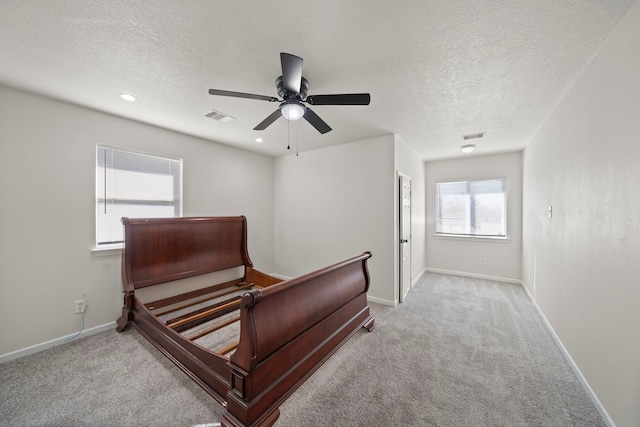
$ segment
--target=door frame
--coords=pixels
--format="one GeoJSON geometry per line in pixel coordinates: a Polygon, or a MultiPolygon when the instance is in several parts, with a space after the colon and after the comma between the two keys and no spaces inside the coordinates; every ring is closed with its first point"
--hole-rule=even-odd
{"type": "Polygon", "coordinates": [[[412,212],[412,178],[408,175],[397,171],[397,186],[398,190],[397,207],[398,218],[397,225],[397,236],[398,272],[398,287],[399,303],[403,302],[412,285],[411,268],[411,250],[412,236],[411,232],[412,212]],[[404,223],[406,218],[403,214],[403,185],[406,179],[408,183],[409,191],[409,201],[408,224],[404,223]],[[405,265],[405,247],[409,252],[407,261],[409,265],[405,265]],[[403,232],[408,227],[408,234],[405,242],[405,237],[403,232]]]}

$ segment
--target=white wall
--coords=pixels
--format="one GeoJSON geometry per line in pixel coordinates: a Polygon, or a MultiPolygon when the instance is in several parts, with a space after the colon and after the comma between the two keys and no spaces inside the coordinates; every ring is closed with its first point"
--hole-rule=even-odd
{"type": "Polygon", "coordinates": [[[429,162],[426,165],[427,222],[426,237],[427,268],[432,271],[451,273],[462,273],[480,277],[519,282],[521,275],[522,202],[522,152],[509,153],[429,162]],[[506,177],[507,193],[507,241],[466,238],[435,237],[435,219],[436,183],[446,181],[492,179],[506,177]],[[480,265],[480,258],[487,260],[485,265],[480,265]]]}
{"type": "Polygon", "coordinates": [[[414,196],[412,227],[415,245],[412,249],[412,277],[416,279],[425,267],[423,239],[424,235],[424,165],[405,143],[392,135],[275,159],[244,151],[6,87],[0,86],[0,189],[4,202],[0,218],[0,356],[75,334],[80,327],[80,316],[74,313],[74,301],[86,294],[88,301],[85,330],[110,323],[120,315],[122,300],[119,254],[106,256],[94,254],[95,202],[95,145],[106,144],[184,159],[184,216],[246,214],[249,224],[249,251],[255,265],[263,271],[295,276],[369,250],[373,252],[370,267],[372,281],[369,295],[376,301],[395,305],[398,299],[397,264],[397,200],[396,169],[412,177],[414,196]]]}
{"type": "Polygon", "coordinates": [[[640,426],[640,245],[640,50],[640,3],[636,3],[593,58],[526,149],[524,155],[524,193],[523,280],[547,319],[613,421],[620,427],[640,426]],[[553,218],[547,218],[547,205],[553,205],[553,218]]]}
{"type": "MultiPolygon", "coordinates": [[[[420,277],[426,268],[426,250],[425,227],[426,223],[425,180],[425,163],[403,140],[395,135],[395,167],[396,171],[405,175],[411,177],[411,237],[410,242],[411,248],[411,280],[413,285],[420,277]]],[[[399,188],[396,184],[395,189],[396,206],[399,206],[399,188]]],[[[395,209],[395,223],[399,223],[399,209],[395,209]]],[[[399,247],[396,243],[394,255],[399,260],[399,247]]],[[[396,263],[395,278],[399,277],[399,263],[396,263]]],[[[399,284],[396,288],[395,299],[399,300],[399,284]]],[[[395,242],[399,242],[398,228],[396,226],[395,242]]]]}
{"type": "Polygon", "coordinates": [[[275,248],[277,272],[288,276],[297,276],[359,254],[370,250],[374,256],[368,262],[371,279],[369,296],[382,302],[394,304],[394,200],[395,173],[394,168],[394,135],[392,135],[325,148],[277,158],[275,162],[275,248]]]}
{"type": "Polygon", "coordinates": [[[92,252],[95,243],[95,144],[107,144],[184,159],[184,215],[247,215],[249,230],[249,251],[255,266],[267,272],[274,269],[273,242],[273,159],[233,148],[0,86],[0,195],[2,202],[0,219],[0,355],[72,334],[80,328],[80,316],[74,313],[74,301],[87,294],[86,329],[113,322],[121,313],[122,289],[120,274],[120,256],[95,256],[92,252]]]}

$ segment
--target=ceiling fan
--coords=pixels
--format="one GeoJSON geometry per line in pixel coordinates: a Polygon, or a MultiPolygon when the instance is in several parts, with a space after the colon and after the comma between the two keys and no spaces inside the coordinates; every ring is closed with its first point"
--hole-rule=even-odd
{"type": "Polygon", "coordinates": [[[276,79],[277,94],[283,99],[268,96],[214,89],[209,89],[209,94],[214,95],[244,98],[281,103],[278,109],[256,126],[253,130],[264,130],[282,115],[290,121],[298,120],[303,117],[322,134],[331,131],[331,127],[309,108],[305,106],[303,102],[312,105],[370,105],[370,93],[342,94],[318,95],[306,95],[310,84],[302,75],[303,58],[287,53],[280,53],[282,75],[276,79]]]}

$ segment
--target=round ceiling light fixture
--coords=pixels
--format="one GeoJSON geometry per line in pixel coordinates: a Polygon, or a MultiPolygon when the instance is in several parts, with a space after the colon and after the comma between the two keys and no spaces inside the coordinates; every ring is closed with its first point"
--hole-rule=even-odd
{"type": "Polygon", "coordinates": [[[258,137],[258,138],[255,139],[255,142],[259,143],[263,143],[264,142],[263,138],[258,137]]]}
{"type": "Polygon", "coordinates": [[[132,102],[136,100],[136,97],[130,94],[125,93],[121,93],[120,96],[123,100],[127,101],[132,102]]]}
{"type": "Polygon", "coordinates": [[[467,144],[462,146],[461,147],[461,151],[464,153],[470,153],[474,151],[476,147],[476,145],[474,144],[467,144]]]}

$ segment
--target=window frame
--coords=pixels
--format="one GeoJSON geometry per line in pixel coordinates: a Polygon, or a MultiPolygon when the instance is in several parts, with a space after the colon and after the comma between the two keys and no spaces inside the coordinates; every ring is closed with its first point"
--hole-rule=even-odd
{"type": "MultiPolygon", "coordinates": [[[[135,205],[162,205],[174,207],[174,215],[171,217],[183,217],[183,211],[184,181],[183,179],[184,167],[182,158],[152,153],[126,148],[102,144],[97,144],[95,154],[95,190],[94,199],[95,217],[94,252],[100,252],[119,253],[125,242],[107,242],[103,243],[99,242],[100,228],[99,212],[105,204],[105,200],[109,200],[104,193],[100,194],[99,191],[100,174],[104,174],[109,170],[100,164],[100,150],[109,150],[116,152],[124,153],[142,158],[153,158],[176,163],[180,167],[176,174],[166,174],[178,178],[179,183],[172,185],[174,186],[173,193],[177,190],[179,198],[178,202],[168,203],[166,201],[134,199],[128,200],[135,205]]],[[[128,171],[139,172],[139,170],[123,169],[128,171]]]]}
{"type": "Polygon", "coordinates": [[[435,187],[435,237],[449,239],[499,241],[509,241],[508,198],[508,186],[506,177],[497,177],[493,178],[469,179],[458,180],[437,181],[435,187]],[[478,234],[460,233],[442,232],[438,231],[438,227],[440,219],[440,193],[439,184],[470,184],[476,182],[482,182],[484,181],[502,181],[503,185],[503,221],[504,235],[478,234]]]}

